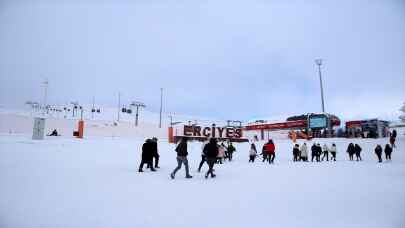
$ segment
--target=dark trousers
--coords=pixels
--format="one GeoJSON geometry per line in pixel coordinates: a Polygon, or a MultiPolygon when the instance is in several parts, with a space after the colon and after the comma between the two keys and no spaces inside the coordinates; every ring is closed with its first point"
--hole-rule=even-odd
{"type": "MultiPolygon", "coordinates": [[[[159,157],[161,156],[157,155],[154,155],[154,157],[153,157],[155,161],[155,166],[153,167],[158,168],[159,161],[159,157]]],[[[150,168],[148,163],[147,168],[150,168]]]]}
{"type": "Polygon", "coordinates": [[[329,155],[328,151],[324,151],[323,154],[323,156],[321,160],[323,161],[326,156],[326,160],[329,161],[329,155]]]}
{"type": "Polygon", "coordinates": [[[207,172],[205,176],[208,177],[209,175],[210,173],[211,175],[211,177],[215,177],[215,174],[213,172],[214,165],[216,161],[216,158],[213,158],[207,157],[207,161],[209,168],[209,170],[207,172]]]}
{"type": "Polygon", "coordinates": [[[267,159],[268,161],[268,155],[267,154],[263,154],[263,158],[262,162],[266,161],[267,159]]]}
{"type": "Polygon", "coordinates": [[[249,162],[255,163],[254,162],[256,156],[254,155],[250,155],[249,158],[249,162]]]}
{"type": "Polygon", "coordinates": [[[380,153],[376,153],[377,156],[380,163],[382,162],[382,154],[380,153]]]}
{"type": "Polygon", "coordinates": [[[274,163],[275,155],[275,153],[271,153],[267,156],[270,156],[268,157],[269,161],[270,164],[274,163]]]}
{"type": "Polygon", "coordinates": [[[331,154],[332,158],[330,158],[334,160],[332,161],[336,161],[336,152],[331,152],[331,154]]]}
{"type": "Polygon", "coordinates": [[[233,152],[228,152],[228,160],[231,161],[232,161],[233,156],[233,152]]]}
{"type": "Polygon", "coordinates": [[[311,158],[312,157],[311,159],[312,163],[315,157],[317,163],[318,162],[320,161],[320,156],[317,154],[311,154],[311,158]]]}
{"type": "Polygon", "coordinates": [[[300,160],[298,158],[298,154],[293,154],[293,160],[294,162],[300,160]]]}
{"type": "Polygon", "coordinates": [[[353,161],[353,154],[349,154],[349,160],[353,161]]]}
{"type": "Polygon", "coordinates": [[[391,160],[391,153],[385,153],[386,156],[386,160],[391,160]]]}
{"type": "Polygon", "coordinates": [[[177,156],[177,161],[178,165],[177,166],[173,171],[172,173],[174,177],[174,175],[175,175],[177,171],[181,169],[182,164],[184,164],[186,173],[186,176],[190,176],[189,173],[189,169],[187,157],[183,156],[177,156]]]}
{"type": "Polygon", "coordinates": [[[306,161],[304,162],[308,161],[308,158],[303,156],[302,156],[300,158],[301,161],[306,161]]]}
{"type": "Polygon", "coordinates": [[[141,171],[143,168],[144,164],[147,164],[147,168],[150,168],[151,170],[155,170],[153,169],[152,160],[147,160],[143,159],[142,158],[141,163],[139,167],[139,171],[141,171]]]}
{"type": "Polygon", "coordinates": [[[198,172],[200,172],[203,165],[206,161],[206,156],[205,155],[201,155],[201,160],[198,168],[198,172]]]}
{"type": "Polygon", "coordinates": [[[360,153],[356,153],[356,160],[358,161],[362,161],[362,159],[360,153]]]}

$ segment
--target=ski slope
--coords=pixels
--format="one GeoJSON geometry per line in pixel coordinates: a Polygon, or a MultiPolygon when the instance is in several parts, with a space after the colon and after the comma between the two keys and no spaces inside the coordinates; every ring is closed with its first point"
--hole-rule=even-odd
{"type": "MultiPolygon", "coordinates": [[[[174,146],[163,141],[159,142],[161,161],[159,172],[137,173],[140,157],[140,150],[143,140],[117,137],[88,137],[82,140],[65,137],[48,137],[43,141],[32,141],[29,135],[2,135],[0,139],[0,227],[53,228],[57,227],[76,228],[127,228],[140,227],[144,228],[165,227],[187,228],[244,227],[365,227],[370,228],[377,227],[392,228],[405,226],[405,138],[398,139],[398,148],[393,151],[393,162],[377,163],[372,151],[376,143],[386,144],[387,139],[370,140],[326,139],[315,142],[336,142],[338,149],[337,162],[308,163],[292,163],[291,140],[276,140],[277,155],[275,165],[259,162],[248,164],[248,144],[236,144],[235,161],[215,166],[217,178],[205,180],[203,173],[196,172],[200,157],[201,143],[189,143],[189,161],[193,179],[184,179],[184,168],[178,172],[175,181],[168,177],[176,165],[174,146]],[[363,146],[363,162],[349,162],[344,151],[350,140],[363,146]]],[[[203,171],[208,170],[205,164],[203,171]]]]}

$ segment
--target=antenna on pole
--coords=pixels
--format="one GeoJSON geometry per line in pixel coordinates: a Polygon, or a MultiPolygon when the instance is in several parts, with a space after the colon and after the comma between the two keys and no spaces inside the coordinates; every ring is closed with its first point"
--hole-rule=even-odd
{"type": "Polygon", "coordinates": [[[41,84],[44,84],[44,99],[43,104],[44,108],[48,114],[47,102],[47,98],[48,88],[49,83],[48,79],[44,79],[46,80],[41,84]]]}
{"type": "Polygon", "coordinates": [[[136,107],[135,124],[135,126],[138,126],[139,110],[139,108],[144,108],[147,106],[144,103],[136,101],[134,101],[129,105],[134,106],[136,107]]]}

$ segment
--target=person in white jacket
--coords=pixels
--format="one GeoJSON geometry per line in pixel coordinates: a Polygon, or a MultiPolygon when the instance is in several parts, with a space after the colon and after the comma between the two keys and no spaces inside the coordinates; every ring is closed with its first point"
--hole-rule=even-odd
{"type": "Polygon", "coordinates": [[[256,147],[254,143],[253,144],[252,142],[251,147],[249,151],[249,164],[250,162],[254,163],[254,161],[257,155],[257,151],[256,147]]]}
{"type": "Polygon", "coordinates": [[[326,160],[329,161],[329,149],[326,143],[325,143],[322,148],[323,156],[321,160],[322,162],[326,156],[326,160]]]}
{"type": "Polygon", "coordinates": [[[308,149],[306,143],[303,143],[300,149],[300,160],[305,161],[305,162],[308,161],[308,149]]]}
{"type": "Polygon", "coordinates": [[[332,143],[332,145],[330,149],[329,150],[331,154],[332,158],[331,156],[331,160],[336,161],[336,155],[337,151],[336,144],[334,143],[332,143]]]}

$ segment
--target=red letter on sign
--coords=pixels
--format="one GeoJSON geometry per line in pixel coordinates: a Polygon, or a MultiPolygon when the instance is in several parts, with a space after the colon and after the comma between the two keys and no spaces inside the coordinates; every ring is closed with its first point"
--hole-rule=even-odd
{"type": "Polygon", "coordinates": [[[201,127],[199,126],[194,126],[194,128],[193,132],[194,136],[201,136],[201,127]]]}
{"type": "Polygon", "coordinates": [[[235,129],[231,128],[227,128],[226,131],[226,137],[228,138],[232,138],[233,136],[233,130],[235,129]]]}
{"type": "Polygon", "coordinates": [[[210,133],[211,129],[210,127],[205,127],[203,130],[203,135],[206,137],[210,137],[210,133]]]}
{"type": "Polygon", "coordinates": [[[191,126],[184,125],[184,130],[183,135],[186,136],[192,136],[192,132],[193,130],[191,126]]]}
{"type": "Polygon", "coordinates": [[[239,129],[235,129],[235,132],[234,137],[237,138],[241,138],[242,136],[242,129],[238,128],[239,129]]]}
{"type": "Polygon", "coordinates": [[[219,135],[219,139],[220,138],[224,137],[222,135],[225,128],[217,127],[219,135]]]}

